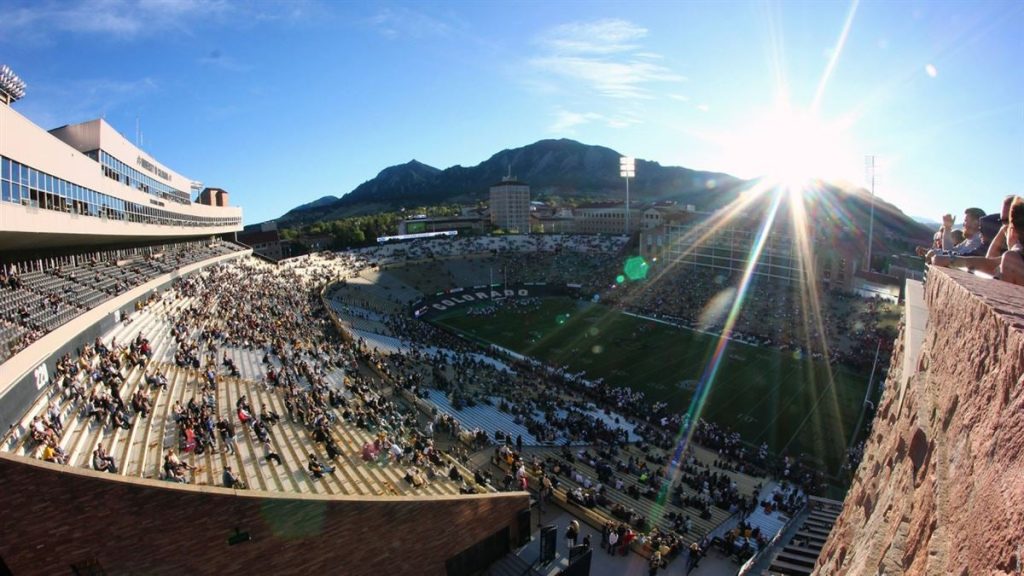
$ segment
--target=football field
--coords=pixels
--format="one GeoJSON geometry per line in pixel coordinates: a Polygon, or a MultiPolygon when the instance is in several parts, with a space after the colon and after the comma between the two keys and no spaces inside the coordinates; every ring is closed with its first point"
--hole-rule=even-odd
{"type": "MultiPolygon", "coordinates": [[[[643,391],[649,401],[664,401],[674,413],[689,411],[697,384],[718,343],[719,337],[627,315],[598,304],[582,303],[566,298],[545,298],[539,308],[525,313],[505,308],[490,316],[467,315],[470,306],[449,310],[432,318],[433,322],[481,342],[492,343],[557,366],[568,366],[571,372],[585,371],[589,379],[604,378],[606,383],[643,391]]],[[[803,455],[832,475],[838,472],[858,419],[870,376],[773,348],[752,346],[733,341],[728,344],[699,416],[730,427],[756,447],[765,441],[775,454],[803,455]]]]}

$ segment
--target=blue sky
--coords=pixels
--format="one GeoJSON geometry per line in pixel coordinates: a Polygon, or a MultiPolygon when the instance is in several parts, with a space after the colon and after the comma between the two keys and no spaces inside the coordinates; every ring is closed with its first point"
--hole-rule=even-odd
{"type": "Polygon", "coordinates": [[[14,106],[46,129],[102,116],[132,140],[140,118],[143,148],[175,171],[230,191],[250,223],[276,217],[294,206],[328,194],[342,195],[389,166],[415,159],[434,166],[475,165],[497,151],[547,138],[567,137],[663,163],[753,177],[794,159],[812,162],[821,175],[863,183],[865,154],[878,155],[878,193],[910,214],[933,217],[976,204],[994,212],[1004,194],[1024,193],[1019,177],[1024,161],[1024,12],[1023,2],[653,2],[649,3],[525,2],[381,3],[152,0],[137,2],[0,2],[0,63],[8,63],[28,84],[28,96],[14,106]]]}

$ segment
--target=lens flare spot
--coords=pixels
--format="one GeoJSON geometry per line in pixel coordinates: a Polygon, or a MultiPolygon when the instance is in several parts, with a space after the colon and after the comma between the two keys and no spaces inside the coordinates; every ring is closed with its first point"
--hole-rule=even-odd
{"type": "Polygon", "coordinates": [[[598,328],[594,327],[591,327],[588,331],[589,335],[592,336],[597,336],[600,332],[598,328]]]}
{"type": "Polygon", "coordinates": [[[793,355],[792,355],[795,360],[800,360],[803,358],[803,354],[801,349],[798,349],[794,350],[793,355]]]}
{"type": "Polygon", "coordinates": [[[594,345],[591,350],[593,354],[601,354],[603,351],[603,346],[599,345],[594,345]]]}
{"type": "Polygon", "coordinates": [[[620,274],[615,279],[617,284],[621,284],[625,282],[625,276],[620,274]]]}
{"type": "Polygon", "coordinates": [[[624,267],[625,276],[632,281],[638,281],[646,278],[649,270],[649,265],[642,257],[636,256],[638,257],[632,257],[626,260],[624,267]]]}
{"type": "Polygon", "coordinates": [[[715,295],[702,310],[698,317],[698,325],[705,330],[713,326],[722,324],[731,306],[736,294],[736,288],[729,287],[715,295]]]}
{"type": "Polygon", "coordinates": [[[929,77],[933,78],[937,77],[937,68],[932,64],[927,64],[925,67],[925,71],[929,77]]]}

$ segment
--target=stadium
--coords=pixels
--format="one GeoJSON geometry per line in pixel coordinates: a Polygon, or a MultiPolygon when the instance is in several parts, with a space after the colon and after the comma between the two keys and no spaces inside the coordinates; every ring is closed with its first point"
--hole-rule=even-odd
{"type": "MultiPolygon", "coordinates": [[[[101,119],[45,131],[11,108],[12,84],[7,84],[8,105],[0,105],[0,310],[0,415],[7,424],[0,453],[3,519],[0,574],[214,574],[321,572],[351,574],[590,574],[594,554],[621,554],[620,574],[662,559],[669,574],[764,574],[847,573],[855,555],[834,537],[833,525],[850,540],[849,514],[871,514],[879,497],[863,478],[881,473],[877,453],[864,471],[865,446],[888,442],[876,426],[891,429],[913,409],[906,381],[929,370],[920,358],[922,325],[897,303],[850,292],[849,249],[827,250],[830,239],[803,236],[796,219],[757,231],[753,216],[781,206],[768,195],[728,225],[709,217],[704,228],[687,221],[626,233],[447,235],[271,260],[236,240],[244,217],[225,191],[185,178],[131,142],[101,119]],[[571,535],[562,533],[568,519],[586,526],[571,535]]],[[[921,429],[891,451],[912,466],[915,483],[935,449],[921,429]]],[[[943,271],[929,282],[929,296],[972,282],[943,271]]],[[[945,430],[955,419],[957,399],[951,412],[929,418],[945,430]]],[[[922,303],[921,285],[910,280],[906,298],[922,303]]],[[[931,326],[933,342],[951,329],[931,326]]]]}
{"type": "MultiPolygon", "coordinates": [[[[612,307],[596,301],[627,252],[628,237],[609,235],[440,238],[268,263],[232,240],[243,216],[223,190],[200,186],[160,164],[101,119],[45,132],[5,105],[2,159],[5,311],[3,416],[11,425],[4,442],[5,485],[47,494],[45,506],[24,511],[36,520],[97,524],[107,517],[138,518],[132,508],[151,510],[161,532],[195,532],[196,540],[233,546],[227,563],[204,546],[187,556],[154,550],[144,529],[118,535],[114,549],[67,537],[39,552],[11,549],[2,554],[11,573],[61,564],[79,572],[231,570],[247,558],[273,570],[294,570],[299,548],[319,565],[349,561],[359,533],[375,528],[387,531],[409,565],[387,561],[391,570],[460,573],[479,572],[530,537],[530,495],[500,478],[502,466],[540,486],[540,461],[576,462],[575,454],[602,453],[562,478],[546,497],[583,510],[595,530],[616,519],[643,535],[645,554],[663,547],[674,557],[692,540],[708,538],[764,487],[770,438],[775,454],[782,446],[772,430],[757,457],[737,469],[705,450],[672,453],[671,430],[692,428],[700,444],[724,450],[743,450],[728,425],[679,421],[695,382],[652,383],[669,394],[601,382],[619,380],[613,370],[582,370],[567,357],[579,355],[573,337],[557,344],[540,332],[594,335],[590,348],[614,347],[627,327],[605,325],[641,315],[609,317],[612,307]],[[437,523],[465,527],[464,536],[427,549],[414,541],[437,523]],[[531,333],[483,333],[458,323],[482,312],[485,325],[532,328],[531,333]],[[589,478],[609,480],[613,461],[632,483],[595,492],[589,478]],[[523,459],[505,462],[487,455],[514,439],[523,459]],[[540,316],[494,322],[492,307],[540,316]],[[680,480],[668,478],[668,457],[685,471],[680,480]],[[188,510],[221,510],[199,524],[188,510]],[[703,495],[698,489],[709,477],[723,486],[703,495]],[[542,349],[518,346],[532,339],[547,343],[542,349]],[[151,551],[135,557],[138,545],[151,551]]],[[[764,540],[775,537],[780,521],[766,518],[764,540]]],[[[7,526],[21,525],[12,500],[7,526]]],[[[367,557],[355,564],[369,573],[375,561],[367,557]]],[[[7,491],[23,503],[26,491],[7,491]]]]}

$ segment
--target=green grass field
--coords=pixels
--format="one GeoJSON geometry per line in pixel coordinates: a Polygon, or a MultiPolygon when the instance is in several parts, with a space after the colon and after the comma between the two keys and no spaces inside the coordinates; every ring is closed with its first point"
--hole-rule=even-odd
{"type": "MultiPolygon", "coordinates": [[[[582,303],[566,298],[546,298],[538,310],[525,314],[505,309],[490,317],[467,316],[468,307],[453,309],[431,319],[436,323],[477,340],[492,343],[558,366],[568,365],[573,372],[584,370],[590,379],[605,378],[604,382],[643,391],[650,401],[665,401],[674,412],[689,410],[696,385],[718,342],[717,337],[626,315],[597,304],[582,303]]],[[[796,456],[803,452],[830,474],[837,473],[859,416],[870,375],[833,366],[831,379],[828,365],[774,349],[730,342],[701,413],[702,418],[732,427],[755,446],[764,441],[774,453],[796,456]]]]}

